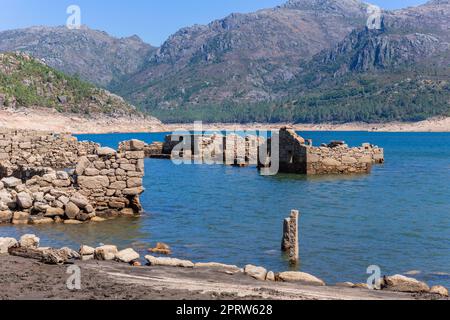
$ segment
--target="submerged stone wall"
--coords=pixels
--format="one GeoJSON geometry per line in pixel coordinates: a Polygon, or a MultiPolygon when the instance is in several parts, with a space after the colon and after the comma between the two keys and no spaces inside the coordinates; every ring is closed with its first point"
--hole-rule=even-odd
{"type": "Polygon", "coordinates": [[[174,159],[174,158],[195,160],[205,162],[213,161],[217,163],[222,163],[228,165],[242,166],[251,165],[257,165],[258,157],[258,147],[266,141],[262,138],[254,135],[242,136],[235,134],[223,135],[219,134],[203,135],[195,135],[190,135],[179,137],[175,135],[167,135],[164,142],[156,142],[145,146],[145,156],[151,158],[159,158],[174,159]],[[178,146],[183,143],[182,151],[178,146]]]}
{"type": "Polygon", "coordinates": [[[136,140],[121,143],[118,150],[103,148],[93,142],[78,142],[73,136],[30,132],[20,132],[20,134],[4,135],[3,140],[12,142],[11,150],[7,149],[9,157],[1,162],[4,169],[0,185],[0,223],[26,224],[31,223],[37,224],[54,222],[79,223],[90,220],[99,221],[106,217],[138,214],[142,210],[138,196],[143,192],[144,160],[144,142],[136,140]],[[35,157],[35,161],[20,162],[28,156],[35,157]],[[4,176],[10,168],[13,174],[4,176]]]}
{"type": "MultiPolygon", "coordinates": [[[[318,147],[311,146],[312,141],[307,141],[298,135],[294,130],[287,128],[283,128],[278,132],[279,144],[279,172],[284,173],[291,173],[312,175],[335,174],[369,173],[374,163],[384,163],[384,150],[376,146],[366,143],[359,147],[352,148],[343,142],[336,141],[329,144],[318,147]]],[[[272,139],[269,138],[267,150],[271,150],[272,139]]],[[[264,164],[260,164],[260,167],[268,166],[268,161],[264,164]]]]}
{"type": "Polygon", "coordinates": [[[265,168],[271,166],[271,155],[272,142],[277,138],[279,142],[278,154],[279,158],[279,173],[287,173],[312,175],[335,174],[369,173],[373,164],[384,162],[384,149],[366,143],[359,147],[350,148],[345,142],[335,141],[319,147],[314,147],[311,140],[306,140],[298,135],[293,129],[283,128],[279,132],[274,133],[274,137],[267,140],[255,135],[242,136],[234,134],[230,134],[226,136],[218,134],[206,135],[189,135],[183,136],[167,135],[164,142],[156,142],[144,147],[146,157],[154,158],[177,159],[200,161],[207,163],[211,162],[237,166],[256,165],[260,168],[265,168]],[[265,153],[268,157],[262,157],[265,153]]]}

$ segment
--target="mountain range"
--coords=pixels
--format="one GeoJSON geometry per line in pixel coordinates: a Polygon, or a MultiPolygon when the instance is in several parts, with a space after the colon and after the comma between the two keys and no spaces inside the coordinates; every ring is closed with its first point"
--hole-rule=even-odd
{"type": "Polygon", "coordinates": [[[434,0],[420,6],[391,11],[382,11],[380,29],[373,30],[366,27],[369,16],[369,5],[358,0],[291,0],[283,5],[247,14],[234,14],[206,25],[197,25],[179,30],[158,48],[146,44],[136,36],[119,39],[85,27],[80,30],[70,30],[64,27],[38,27],[0,32],[0,51],[22,51],[44,60],[50,66],[108,89],[122,96],[131,103],[167,122],[186,122],[200,119],[210,122],[303,122],[307,123],[363,121],[415,121],[434,116],[450,116],[450,0],[434,0]]]}

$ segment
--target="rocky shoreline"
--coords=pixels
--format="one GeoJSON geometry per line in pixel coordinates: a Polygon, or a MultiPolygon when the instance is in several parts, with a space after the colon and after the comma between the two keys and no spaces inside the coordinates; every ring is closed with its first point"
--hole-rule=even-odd
{"type": "Polygon", "coordinates": [[[8,284],[0,295],[0,299],[33,299],[37,298],[52,299],[131,299],[256,299],[364,299],[448,299],[448,290],[441,286],[430,287],[425,283],[401,275],[385,276],[381,282],[381,290],[369,290],[366,284],[354,284],[347,282],[328,287],[324,281],[310,274],[292,271],[276,273],[259,266],[248,265],[243,268],[236,266],[217,263],[199,263],[173,258],[150,255],[145,256],[146,263],[144,267],[140,255],[131,248],[120,250],[115,245],[103,245],[96,248],[82,245],[78,251],[68,248],[55,249],[39,246],[40,239],[36,236],[28,234],[17,240],[13,238],[0,238],[0,266],[3,271],[0,275],[1,286],[8,284]],[[80,290],[70,290],[65,287],[67,275],[64,265],[76,265],[81,267],[84,287],[80,290]],[[42,293],[42,287],[55,286],[47,295],[42,293]],[[203,287],[201,281],[205,281],[209,284],[203,287]],[[124,283],[135,286],[125,288],[124,283]],[[103,285],[96,288],[95,282],[103,285]],[[10,281],[13,276],[18,281],[10,281]],[[27,290],[22,286],[27,283],[27,290]],[[157,283],[159,290],[154,290],[157,283]],[[45,275],[52,272],[52,276],[45,275]]]}

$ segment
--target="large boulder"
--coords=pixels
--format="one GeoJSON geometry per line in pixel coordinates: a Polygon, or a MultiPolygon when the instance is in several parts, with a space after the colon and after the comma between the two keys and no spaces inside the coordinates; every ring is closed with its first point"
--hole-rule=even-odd
{"type": "Polygon", "coordinates": [[[52,218],[48,217],[36,216],[32,216],[31,218],[30,216],[29,223],[31,224],[38,225],[49,224],[54,222],[54,220],[52,218]]]}
{"type": "Polygon", "coordinates": [[[84,156],[80,158],[79,159],[74,173],[79,176],[83,175],[86,168],[87,168],[92,164],[86,156],[84,156]]]}
{"type": "Polygon", "coordinates": [[[69,202],[69,203],[65,205],[65,214],[68,219],[75,219],[78,214],[79,214],[80,210],[77,205],[72,202],[69,202]]]}
{"type": "Polygon", "coordinates": [[[13,215],[11,211],[9,210],[3,210],[1,211],[0,212],[0,224],[3,223],[10,223],[12,219],[13,215]]]}
{"type": "Polygon", "coordinates": [[[97,247],[95,250],[94,254],[96,259],[99,260],[113,260],[118,252],[118,250],[116,246],[112,245],[103,245],[105,246],[97,247]]]}
{"type": "Polygon", "coordinates": [[[194,263],[190,261],[186,260],[182,260],[174,258],[158,258],[150,255],[146,255],[145,258],[151,266],[160,266],[179,267],[190,268],[194,268],[194,263]]]}
{"type": "Polygon", "coordinates": [[[141,151],[145,149],[146,143],[143,141],[135,139],[129,141],[130,145],[129,151],[141,151]]]}
{"type": "Polygon", "coordinates": [[[159,254],[170,255],[172,252],[170,246],[164,243],[158,242],[155,248],[152,248],[148,250],[149,252],[159,254]]]}
{"type": "Polygon", "coordinates": [[[232,274],[238,273],[242,271],[240,268],[234,265],[229,265],[220,263],[210,262],[208,263],[197,263],[195,264],[195,268],[204,268],[213,269],[227,273],[232,274]]]}
{"type": "Polygon", "coordinates": [[[85,256],[95,255],[94,254],[95,252],[95,248],[86,245],[82,245],[79,251],[80,255],[85,256]]]}
{"type": "Polygon", "coordinates": [[[0,202],[1,202],[11,209],[14,209],[16,205],[16,201],[15,201],[10,193],[5,189],[1,190],[0,191],[0,202]]]}
{"type": "Polygon", "coordinates": [[[68,180],[69,178],[69,174],[65,171],[57,171],[56,174],[56,178],[59,180],[68,180]]]}
{"type": "Polygon", "coordinates": [[[117,151],[111,148],[107,147],[100,147],[102,148],[98,148],[97,153],[100,156],[113,156],[117,154],[117,151]]]}
{"type": "Polygon", "coordinates": [[[65,212],[65,210],[61,208],[58,208],[50,207],[46,209],[45,217],[50,217],[52,218],[57,216],[61,217],[64,216],[65,212]]]}
{"type": "Polygon", "coordinates": [[[314,276],[307,273],[301,272],[282,272],[277,275],[277,280],[285,282],[299,282],[308,285],[325,286],[325,282],[318,278],[314,276]]]}
{"type": "Polygon", "coordinates": [[[78,193],[73,194],[71,198],[70,196],[70,201],[80,208],[84,209],[85,208],[89,205],[89,202],[87,198],[81,194],[77,192],[78,193]]]}
{"type": "Polygon", "coordinates": [[[20,247],[27,248],[39,248],[40,238],[35,235],[31,234],[26,234],[21,237],[19,241],[20,247]]]}
{"type": "Polygon", "coordinates": [[[8,254],[8,250],[13,247],[17,246],[18,243],[16,239],[12,238],[0,238],[0,255],[3,254],[8,254]]]}
{"type": "Polygon", "coordinates": [[[135,188],[142,187],[143,183],[143,182],[142,178],[138,178],[134,177],[136,178],[129,178],[127,181],[127,187],[130,188],[135,188]]]}
{"type": "Polygon", "coordinates": [[[9,206],[2,201],[0,199],[0,211],[2,211],[9,210],[9,206]]]}
{"type": "Polygon", "coordinates": [[[59,251],[63,252],[69,259],[80,259],[81,257],[81,255],[79,253],[72,249],[67,247],[64,247],[59,250],[59,251]]]}
{"type": "Polygon", "coordinates": [[[430,291],[430,287],[425,283],[417,280],[413,278],[406,277],[402,275],[395,275],[393,276],[385,276],[382,287],[384,289],[392,291],[403,292],[413,293],[428,292],[430,291]]]}
{"type": "Polygon", "coordinates": [[[20,179],[13,177],[5,177],[7,178],[3,178],[1,181],[5,187],[9,188],[13,188],[18,186],[23,183],[22,182],[20,179]]]}
{"type": "Polygon", "coordinates": [[[276,277],[273,271],[269,271],[267,274],[266,279],[266,281],[276,281],[276,277]]]}
{"type": "Polygon", "coordinates": [[[30,217],[30,213],[28,212],[16,211],[18,212],[14,212],[12,222],[15,225],[19,225],[28,224],[28,222],[30,217]]]}
{"type": "Polygon", "coordinates": [[[140,255],[134,250],[130,248],[127,249],[123,250],[122,250],[117,253],[115,257],[116,260],[120,262],[129,263],[140,258],[140,255]]]}
{"type": "Polygon", "coordinates": [[[21,209],[28,209],[32,207],[33,205],[33,200],[31,196],[26,192],[19,192],[21,193],[17,194],[17,203],[21,209]]]}
{"type": "Polygon", "coordinates": [[[79,176],[78,179],[78,183],[80,187],[88,189],[100,189],[105,188],[109,186],[110,182],[107,176],[79,176]]]}
{"type": "Polygon", "coordinates": [[[449,297],[449,293],[447,288],[443,287],[444,286],[436,285],[438,286],[434,286],[430,289],[430,293],[435,294],[441,295],[441,296],[445,297],[449,297]]]}
{"type": "Polygon", "coordinates": [[[123,195],[134,196],[142,194],[144,192],[144,188],[142,187],[139,187],[135,188],[129,188],[125,189],[122,191],[123,195]]]}
{"type": "Polygon", "coordinates": [[[244,269],[245,274],[255,279],[264,281],[266,278],[267,274],[267,270],[263,267],[259,267],[252,265],[246,265],[244,269]]]}

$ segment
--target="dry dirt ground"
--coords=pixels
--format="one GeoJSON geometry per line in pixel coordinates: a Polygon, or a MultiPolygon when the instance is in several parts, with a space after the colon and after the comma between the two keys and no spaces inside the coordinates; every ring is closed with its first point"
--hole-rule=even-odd
{"type": "Polygon", "coordinates": [[[166,130],[163,124],[158,120],[154,118],[125,117],[117,118],[102,116],[94,118],[87,118],[82,116],[62,114],[57,112],[41,108],[34,109],[24,109],[20,110],[0,109],[0,127],[15,129],[24,129],[44,131],[63,132],[70,132],[76,134],[124,133],[149,132],[165,132],[166,130]]]}
{"type": "Polygon", "coordinates": [[[46,265],[34,260],[15,257],[6,255],[0,257],[0,300],[33,300],[38,299],[51,300],[55,299],[74,300],[224,300],[264,300],[268,299],[293,300],[393,300],[428,299],[432,297],[405,294],[336,287],[318,287],[295,284],[256,281],[242,274],[230,275],[210,269],[191,269],[164,267],[132,267],[125,264],[93,261],[76,263],[81,269],[81,290],[67,290],[66,282],[70,275],[66,273],[68,266],[56,266],[46,265]]]}

